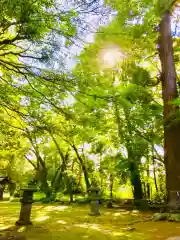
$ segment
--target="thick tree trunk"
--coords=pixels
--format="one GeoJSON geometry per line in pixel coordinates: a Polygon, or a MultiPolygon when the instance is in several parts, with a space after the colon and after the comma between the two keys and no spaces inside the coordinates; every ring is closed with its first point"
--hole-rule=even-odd
{"type": "Polygon", "coordinates": [[[176,194],[171,194],[171,192],[180,192],[180,147],[179,143],[180,139],[180,121],[175,120],[177,108],[170,103],[170,101],[174,100],[178,95],[177,91],[175,66],[173,56],[173,44],[171,30],[171,25],[170,12],[166,11],[162,16],[160,27],[159,48],[159,52],[162,70],[161,81],[162,79],[162,91],[164,107],[164,145],[165,155],[166,177],[166,185],[168,201],[169,204],[172,205],[176,204],[176,194]]]}
{"type": "Polygon", "coordinates": [[[131,183],[134,189],[133,193],[134,197],[135,200],[139,200],[143,198],[142,183],[140,177],[139,170],[137,169],[136,162],[135,164],[132,160],[129,165],[129,169],[131,173],[131,183]]]}

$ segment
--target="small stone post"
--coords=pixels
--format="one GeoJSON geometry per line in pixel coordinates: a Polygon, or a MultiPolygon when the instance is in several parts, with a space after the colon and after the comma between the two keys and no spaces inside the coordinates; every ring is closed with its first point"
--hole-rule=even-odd
{"type": "Polygon", "coordinates": [[[100,192],[100,188],[96,186],[93,186],[88,189],[90,204],[90,211],[89,215],[92,216],[98,216],[100,215],[99,208],[100,192]]]}
{"type": "Polygon", "coordinates": [[[21,199],[20,200],[21,204],[21,208],[19,220],[16,223],[17,226],[19,226],[32,225],[32,222],[30,220],[32,204],[34,202],[33,199],[33,193],[36,192],[36,188],[33,186],[29,184],[28,183],[28,187],[20,190],[23,190],[23,194],[21,199]]]}

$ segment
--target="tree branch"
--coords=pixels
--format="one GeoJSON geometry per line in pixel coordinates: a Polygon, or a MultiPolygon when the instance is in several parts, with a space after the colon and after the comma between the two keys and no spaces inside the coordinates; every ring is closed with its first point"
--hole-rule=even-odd
{"type": "Polygon", "coordinates": [[[35,169],[37,170],[37,166],[25,155],[24,156],[28,161],[34,168],[35,169]]]}

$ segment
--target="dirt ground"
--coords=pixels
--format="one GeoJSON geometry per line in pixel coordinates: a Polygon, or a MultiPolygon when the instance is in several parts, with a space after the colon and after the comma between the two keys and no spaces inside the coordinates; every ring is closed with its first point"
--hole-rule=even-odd
{"type": "Polygon", "coordinates": [[[113,209],[101,208],[101,216],[98,217],[88,216],[89,206],[69,205],[68,206],[55,204],[33,204],[32,213],[32,218],[33,226],[27,228],[23,227],[18,229],[14,228],[16,220],[18,220],[20,209],[20,203],[2,202],[0,204],[0,235],[7,235],[10,240],[12,236],[25,237],[23,238],[30,240],[47,240],[51,239],[56,240],[60,239],[67,240],[93,240],[125,240],[129,239],[138,240],[166,239],[169,237],[180,236],[180,223],[168,222],[157,222],[151,221],[151,213],[141,213],[137,211],[129,211],[121,209],[113,209]]]}

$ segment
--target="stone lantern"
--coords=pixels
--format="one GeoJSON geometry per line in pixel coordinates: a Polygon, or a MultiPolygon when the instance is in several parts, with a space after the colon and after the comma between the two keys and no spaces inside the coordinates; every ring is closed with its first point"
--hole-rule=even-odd
{"type": "Polygon", "coordinates": [[[88,189],[89,198],[88,196],[88,198],[90,201],[90,211],[89,215],[92,216],[99,216],[100,214],[99,209],[100,193],[100,188],[94,185],[92,186],[88,189]]]}
{"type": "Polygon", "coordinates": [[[35,186],[28,184],[28,187],[21,189],[23,192],[22,196],[20,200],[21,204],[21,208],[19,220],[16,223],[16,225],[21,225],[19,226],[28,225],[32,225],[32,222],[30,220],[32,204],[34,202],[33,199],[33,193],[37,191],[35,186]]]}

